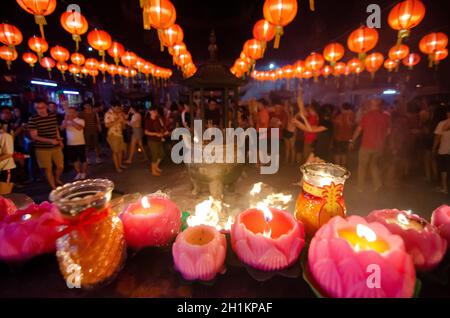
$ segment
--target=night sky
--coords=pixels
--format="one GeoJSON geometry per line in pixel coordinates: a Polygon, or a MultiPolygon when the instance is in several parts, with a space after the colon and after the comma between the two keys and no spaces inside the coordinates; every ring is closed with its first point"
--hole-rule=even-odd
{"type": "MultiPolygon", "coordinates": [[[[321,51],[326,44],[332,41],[338,41],[345,45],[350,32],[364,22],[367,16],[366,9],[367,5],[373,3],[379,4],[383,10],[382,25],[380,31],[380,41],[376,49],[386,55],[390,47],[395,44],[397,33],[387,25],[387,17],[390,9],[397,1],[375,0],[316,0],[316,12],[310,12],[308,0],[299,0],[299,12],[293,23],[285,27],[285,34],[282,38],[280,49],[275,50],[270,46],[263,60],[256,64],[261,68],[272,62],[282,65],[304,58],[313,50],[321,51]]],[[[173,0],[177,13],[177,22],[185,31],[185,42],[193,57],[194,63],[199,64],[208,58],[209,33],[213,27],[216,31],[219,48],[219,58],[225,63],[230,66],[239,55],[244,42],[252,37],[253,24],[262,17],[263,0],[217,0],[213,1],[193,0],[173,0]]],[[[63,30],[59,22],[59,17],[69,3],[75,3],[80,5],[83,13],[92,27],[103,28],[126,47],[146,59],[161,66],[172,67],[172,62],[167,51],[161,53],[155,30],[145,31],[142,26],[142,15],[138,0],[83,0],[59,1],[56,12],[47,17],[48,24],[45,29],[47,39],[50,46],[60,44],[73,51],[74,45],[70,34],[63,30]]],[[[423,35],[433,31],[441,31],[449,34],[449,25],[448,18],[450,3],[446,0],[423,0],[428,10],[425,19],[413,32],[407,43],[412,47],[414,51],[418,51],[418,42],[423,35]]],[[[32,34],[38,34],[38,27],[34,22],[33,16],[22,10],[14,0],[3,0],[0,19],[18,26],[24,34],[24,41],[18,49],[19,55],[27,49],[26,41],[32,34]]],[[[83,46],[81,52],[87,56],[98,57],[97,52],[87,52],[87,36],[83,36],[83,46]]],[[[443,66],[441,71],[448,70],[448,61],[443,66]]],[[[354,56],[348,52],[345,61],[354,56]]],[[[1,71],[6,68],[2,65],[1,71]]]]}

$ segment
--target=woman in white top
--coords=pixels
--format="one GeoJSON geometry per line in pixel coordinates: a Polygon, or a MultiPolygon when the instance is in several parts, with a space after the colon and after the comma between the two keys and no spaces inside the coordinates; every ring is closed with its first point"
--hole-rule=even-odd
{"type": "Polygon", "coordinates": [[[11,174],[11,170],[15,169],[16,167],[13,157],[14,151],[14,140],[11,134],[7,133],[7,124],[0,123],[0,195],[8,194],[12,192],[11,174]]]}
{"type": "Polygon", "coordinates": [[[131,120],[126,124],[132,128],[132,135],[130,144],[129,155],[128,159],[123,163],[127,164],[131,164],[137,147],[142,151],[139,152],[142,152],[148,161],[147,155],[144,150],[143,143],[143,134],[142,121],[142,117],[138,110],[133,106],[131,106],[129,112],[130,115],[132,115],[131,120]]]}

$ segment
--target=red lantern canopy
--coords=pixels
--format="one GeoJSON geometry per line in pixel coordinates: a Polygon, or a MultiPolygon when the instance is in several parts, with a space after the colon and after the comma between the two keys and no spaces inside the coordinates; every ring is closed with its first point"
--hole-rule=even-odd
{"type": "Polygon", "coordinates": [[[350,50],[351,51],[359,54],[359,57],[362,61],[365,57],[366,53],[374,48],[378,42],[379,35],[376,29],[365,27],[367,26],[362,26],[351,33],[348,39],[347,44],[350,50]]]}
{"type": "Polygon", "coordinates": [[[83,54],[79,53],[73,53],[70,58],[72,63],[78,66],[80,66],[84,64],[85,62],[85,58],[83,54]]]}
{"type": "Polygon", "coordinates": [[[274,39],[276,32],[275,26],[274,26],[266,20],[262,19],[255,23],[253,30],[253,37],[257,40],[263,42],[269,42],[274,39]]]}
{"type": "Polygon", "coordinates": [[[0,49],[0,58],[6,61],[6,63],[9,70],[12,62],[12,61],[16,60],[18,56],[17,51],[16,52],[15,48],[11,48],[7,46],[1,46],[0,49]]]}
{"type": "Polygon", "coordinates": [[[49,77],[50,78],[52,77],[51,74],[52,69],[55,67],[56,63],[52,58],[48,57],[43,57],[40,61],[40,65],[48,71],[49,77]]]}
{"type": "Polygon", "coordinates": [[[105,56],[105,51],[109,49],[111,46],[112,40],[110,35],[106,32],[102,30],[98,30],[96,29],[88,33],[87,39],[90,45],[91,46],[98,51],[99,51],[99,55],[102,57],[103,61],[105,56]]]}
{"type": "Polygon", "coordinates": [[[17,2],[23,9],[29,13],[34,15],[35,21],[39,26],[42,38],[45,39],[45,36],[43,26],[47,24],[46,21],[45,16],[49,15],[49,14],[53,13],[56,7],[56,0],[17,0],[17,2]]]}
{"type": "Polygon", "coordinates": [[[69,70],[68,69],[68,64],[64,62],[58,62],[56,65],[56,67],[61,73],[63,79],[65,82],[65,71],[69,70]]]}
{"type": "Polygon", "coordinates": [[[411,29],[418,25],[423,19],[425,15],[426,11],[424,4],[419,0],[407,0],[399,3],[392,9],[388,17],[388,22],[392,29],[399,31],[398,36],[398,44],[401,44],[402,39],[408,37],[411,29]]]}
{"type": "Polygon", "coordinates": [[[133,67],[136,62],[138,57],[137,56],[136,54],[130,51],[126,51],[121,57],[121,61],[124,66],[129,67],[133,67]]]}
{"type": "Polygon", "coordinates": [[[39,60],[42,56],[44,52],[45,53],[48,49],[48,44],[44,38],[33,36],[28,41],[28,45],[31,50],[37,53],[39,60]]]}
{"type": "Polygon", "coordinates": [[[245,42],[243,49],[244,54],[248,57],[253,60],[257,60],[262,58],[264,53],[264,48],[263,43],[255,39],[252,39],[245,42]]]}
{"type": "Polygon", "coordinates": [[[410,54],[402,60],[403,65],[407,66],[411,71],[415,65],[416,66],[419,62],[420,64],[421,59],[420,55],[416,53],[412,53],[410,54]]]}
{"type": "Polygon", "coordinates": [[[448,39],[447,35],[441,32],[437,32],[439,33],[431,33],[423,37],[420,42],[419,45],[420,50],[425,54],[427,54],[429,58],[429,64],[431,68],[435,63],[434,56],[433,56],[436,51],[442,50],[446,48],[448,44],[448,39]]]}
{"type": "Polygon", "coordinates": [[[110,47],[107,51],[109,55],[113,58],[117,66],[119,64],[120,58],[125,52],[125,50],[122,44],[114,41],[115,42],[112,42],[110,47]]]}
{"type": "Polygon", "coordinates": [[[407,57],[410,51],[409,47],[403,44],[398,44],[400,45],[396,45],[390,49],[389,54],[388,54],[390,59],[398,61],[403,59],[407,57]]]}
{"type": "Polygon", "coordinates": [[[175,24],[173,24],[173,25],[163,30],[161,34],[161,40],[163,45],[167,47],[171,47],[177,44],[183,43],[184,33],[182,29],[179,25],[175,24]]]}
{"type": "Polygon", "coordinates": [[[367,71],[371,74],[372,78],[373,78],[376,72],[382,67],[384,60],[384,56],[380,53],[372,53],[367,56],[365,60],[365,67],[367,71]]]}
{"type": "Polygon", "coordinates": [[[13,47],[18,45],[23,41],[23,37],[21,31],[16,27],[12,25],[4,23],[0,23],[0,42],[10,47],[13,47]]]}
{"type": "Polygon", "coordinates": [[[66,62],[70,57],[70,53],[66,48],[57,45],[57,46],[52,47],[50,50],[50,54],[53,59],[61,63],[64,62],[66,62]]]}
{"type": "Polygon", "coordinates": [[[280,38],[283,34],[283,27],[292,22],[297,14],[298,7],[297,0],[266,0],[264,4],[263,9],[264,18],[270,23],[275,26],[275,38],[274,49],[279,47],[280,38]]]}
{"type": "Polygon", "coordinates": [[[345,50],[344,46],[339,43],[331,43],[326,46],[323,52],[324,57],[329,63],[330,61],[331,66],[334,66],[336,62],[340,60],[344,56],[345,52],[345,50]]]}
{"type": "Polygon", "coordinates": [[[94,58],[87,58],[84,64],[87,69],[92,70],[97,70],[99,65],[99,61],[94,58]]]}
{"type": "Polygon", "coordinates": [[[22,57],[23,61],[30,65],[31,68],[32,66],[32,69],[38,60],[38,57],[33,53],[29,52],[25,52],[22,57]]]}
{"type": "Polygon", "coordinates": [[[72,37],[76,44],[76,53],[79,48],[79,43],[81,40],[81,36],[87,32],[88,28],[88,23],[84,16],[80,13],[75,11],[66,11],[61,15],[60,22],[63,28],[72,35],[72,37]]]}

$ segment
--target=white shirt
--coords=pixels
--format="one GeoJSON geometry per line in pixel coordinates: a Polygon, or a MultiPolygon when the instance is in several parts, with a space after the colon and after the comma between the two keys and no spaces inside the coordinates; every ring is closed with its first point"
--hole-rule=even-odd
{"type": "MultiPolygon", "coordinates": [[[[83,128],[79,130],[72,126],[67,126],[66,129],[67,145],[72,146],[85,145],[84,130],[83,128]]],[[[85,126],[85,122],[83,119],[77,117],[72,121],[84,128],[85,126]]]]}
{"type": "MultiPolygon", "coordinates": [[[[0,155],[9,154],[13,154],[14,152],[14,140],[12,136],[10,134],[2,132],[1,134],[0,132],[0,155]]],[[[9,170],[16,168],[16,166],[13,158],[9,158],[0,162],[0,171],[9,170]]]]}
{"type": "Polygon", "coordinates": [[[450,118],[439,123],[435,131],[435,134],[441,136],[440,144],[438,152],[439,155],[450,155],[450,118]]]}

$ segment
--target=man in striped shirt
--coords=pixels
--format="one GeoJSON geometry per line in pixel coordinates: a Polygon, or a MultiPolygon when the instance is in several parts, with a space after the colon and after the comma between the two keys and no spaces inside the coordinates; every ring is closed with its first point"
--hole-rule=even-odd
{"type": "Polygon", "coordinates": [[[32,117],[29,122],[29,129],[30,135],[34,143],[36,158],[39,167],[44,170],[48,182],[52,189],[54,189],[58,186],[63,184],[60,178],[64,168],[64,159],[62,150],[63,146],[62,139],[60,135],[56,114],[49,113],[47,103],[42,100],[35,101],[35,107],[37,115],[32,117]],[[53,174],[53,163],[56,167],[56,171],[53,174]]]}

